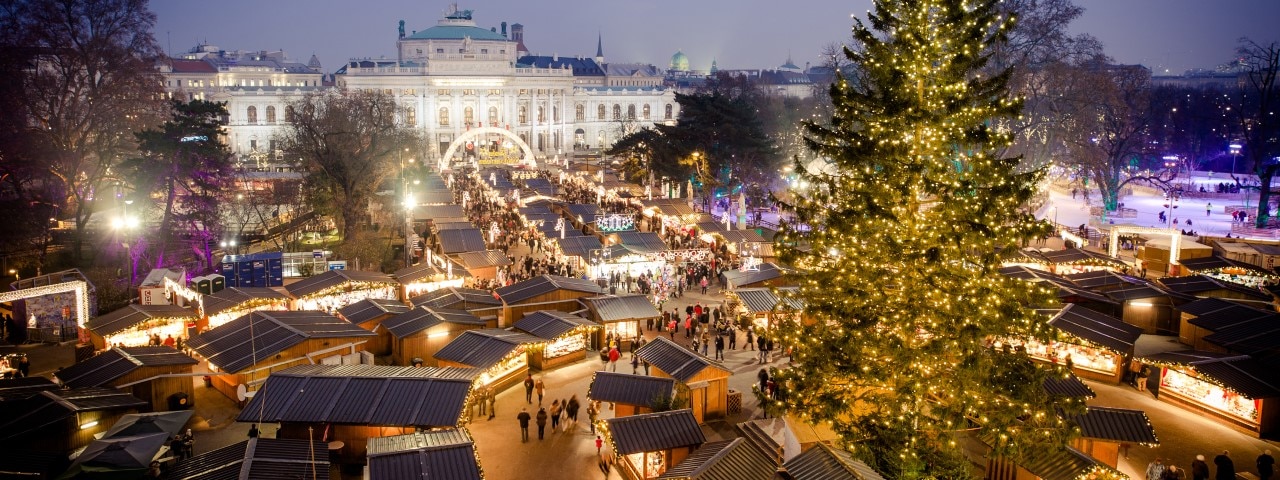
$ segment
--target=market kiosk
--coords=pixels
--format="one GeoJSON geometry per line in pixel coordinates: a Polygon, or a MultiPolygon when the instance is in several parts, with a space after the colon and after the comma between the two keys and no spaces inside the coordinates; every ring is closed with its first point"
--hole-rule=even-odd
{"type": "MultiPolygon", "coordinates": [[[[1214,256],[1186,259],[1180,259],[1179,263],[1184,271],[1194,274],[1200,274],[1220,280],[1248,287],[1257,287],[1274,284],[1280,280],[1280,276],[1261,267],[1245,262],[1214,255],[1214,256]]],[[[1220,248],[1224,245],[1220,243],[1220,248]]]]}
{"type": "Polygon", "coordinates": [[[434,356],[440,367],[474,367],[482,371],[477,381],[477,387],[491,387],[500,392],[506,388],[523,381],[528,371],[528,350],[543,345],[545,340],[528,334],[499,329],[468,330],[439,350],[434,356]]]}
{"type": "Polygon", "coordinates": [[[657,413],[652,413],[609,419],[598,422],[606,442],[618,461],[619,470],[625,478],[636,480],[656,479],[668,470],[688,457],[706,441],[705,437],[691,410],[684,409],[657,413]]]}
{"type": "MultiPolygon", "coordinates": [[[[728,302],[736,307],[733,312],[747,319],[750,327],[762,332],[771,332],[779,319],[798,317],[803,310],[803,303],[792,295],[784,294],[782,299],[769,288],[739,288],[729,292],[728,302]]],[[[779,291],[796,291],[796,287],[783,287],[779,291]]]]}
{"type": "Polygon", "coordinates": [[[542,339],[545,343],[539,348],[528,349],[529,357],[528,362],[532,368],[543,371],[582,360],[586,358],[588,336],[601,329],[601,325],[573,314],[564,312],[543,310],[529,313],[515,322],[514,328],[542,339]]]}
{"type": "Polygon", "coordinates": [[[661,314],[649,299],[649,296],[641,294],[625,294],[588,297],[580,299],[588,310],[587,314],[591,320],[603,325],[603,329],[596,334],[595,345],[604,345],[604,340],[609,337],[620,339],[619,349],[627,349],[632,339],[639,338],[642,333],[641,322],[650,319],[660,321],[661,314]]]}
{"type": "Polygon", "coordinates": [[[491,323],[462,310],[439,309],[430,307],[418,307],[385,320],[381,324],[392,337],[391,346],[392,363],[396,365],[413,365],[417,359],[428,366],[436,366],[435,354],[442,348],[450,343],[465,331],[497,327],[491,323]]]}
{"type": "Polygon", "coordinates": [[[131,394],[147,402],[149,411],[189,410],[195,394],[191,373],[197,361],[171,347],[159,346],[113,348],[59,370],[55,375],[63,385],[70,388],[93,387],[112,387],[131,394]]]}
{"type": "Polygon", "coordinates": [[[1157,447],[1160,443],[1146,413],[1141,410],[1090,406],[1084,414],[1074,416],[1072,420],[1080,429],[1081,435],[1071,441],[1071,446],[1110,467],[1117,469],[1123,446],[1136,445],[1147,447],[1157,447]]]}
{"type": "Polygon", "coordinates": [[[131,304],[125,307],[97,317],[87,322],[86,326],[95,349],[101,350],[113,345],[130,346],[147,346],[152,336],[157,334],[163,340],[171,336],[175,339],[186,338],[189,327],[194,327],[198,319],[195,311],[174,305],[145,305],[131,304]]]}
{"type": "Polygon", "coordinates": [[[1044,250],[1037,252],[1044,261],[1048,270],[1059,275],[1067,275],[1100,270],[1121,271],[1129,268],[1128,264],[1118,258],[1101,253],[1079,248],[1071,248],[1060,250],[1044,250]]]}
{"type": "Polygon", "coordinates": [[[295,298],[293,310],[297,310],[335,312],[341,308],[364,299],[396,299],[399,286],[391,276],[381,273],[350,270],[331,270],[314,276],[305,278],[284,288],[295,298]]]}
{"type": "Polygon", "coordinates": [[[1126,360],[1132,356],[1135,343],[1141,334],[1141,329],[1125,323],[1114,317],[1077,305],[1072,304],[1063,308],[1048,322],[1064,335],[1062,340],[1045,343],[1029,339],[1004,339],[994,345],[1000,349],[1004,343],[1023,347],[1033,359],[1052,364],[1071,364],[1077,376],[1114,384],[1120,383],[1128,365],[1126,360]]]}
{"type": "Polygon", "coordinates": [[[652,376],[673,378],[688,390],[688,403],[697,422],[703,423],[709,420],[726,417],[728,410],[729,388],[728,379],[732,372],[723,366],[680,345],[663,336],[658,336],[638,350],[633,354],[652,365],[652,376]]]}
{"type": "Polygon", "coordinates": [[[451,259],[461,266],[468,275],[479,279],[490,280],[496,280],[501,269],[512,265],[512,259],[500,250],[482,250],[484,251],[465,252],[452,255],[451,259]]]}
{"type": "Polygon", "coordinates": [[[203,307],[203,325],[199,325],[198,329],[202,331],[220,326],[234,319],[255,311],[287,311],[292,299],[286,295],[272,288],[258,287],[230,287],[213,294],[202,297],[201,303],[203,307]]]}
{"type": "Polygon", "coordinates": [[[382,326],[384,321],[396,315],[410,311],[410,307],[396,300],[374,299],[365,299],[337,310],[337,316],[376,334],[377,336],[365,345],[365,350],[377,356],[389,355],[392,347],[392,338],[386,328],[382,326]]]}
{"type": "Polygon", "coordinates": [[[398,270],[392,275],[401,287],[400,298],[410,299],[440,289],[452,287],[461,287],[471,275],[466,269],[446,257],[434,255],[427,255],[421,263],[398,270]]]}
{"type": "Polygon", "coordinates": [[[602,371],[597,371],[593,375],[587,394],[589,399],[610,404],[614,418],[653,412],[655,404],[672,398],[675,394],[675,379],[669,378],[602,371]]]}
{"type": "Polygon", "coordinates": [[[502,301],[503,306],[499,320],[499,327],[510,326],[515,320],[523,317],[526,313],[551,309],[568,312],[572,312],[581,309],[579,298],[598,295],[605,292],[594,282],[578,278],[552,275],[542,275],[524,281],[496,289],[494,293],[502,301]]]}
{"type": "Polygon", "coordinates": [[[1140,361],[1160,367],[1159,400],[1177,405],[1192,412],[1206,415],[1235,429],[1260,438],[1274,434],[1280,430],[1280,377],[1275,370],[1247,356],[1194,350],[1185,350],[1141,356],[1140,361]]]}

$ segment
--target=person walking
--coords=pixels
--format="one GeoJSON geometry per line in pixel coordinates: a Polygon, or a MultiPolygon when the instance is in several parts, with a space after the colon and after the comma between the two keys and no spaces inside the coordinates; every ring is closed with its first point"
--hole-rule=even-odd
{"type": "Polygon", "coordinates": [[[575,393],[568,401],[566,408],[566,410],[568,421],[572,427],[576,427],[577,420],[580,407],[580,404],[575,393]]]}
{"type": "Polygon", "coordinates": [[[601,437],[602,436],[597,435],[595,439],[595,445],[597,449],[597,453],[599,456],[602,452],[603,441],[601,437]]]}
{"type": "Polygon", "coordinates": [[[764,336],[759,336],[756,340],[756,345],[758,352],[758,358],[760,363],[764,363],[767,361],[766,340],[764,336]]]}
{"type": "Polygon", "coordinates": [[[621,357],[621,355],[616,346],[611,348],[609,352],[609,363],[611,367],[611,372],[616,372],[617,364],[618,361],[621,357]]]}
{"type": "Polygon", "coordinates": [[[1209,468],[1203,455],[1196,455],[1195,459],[1191,463],[1191,475],[1193,480],[1209,480],[1210,476],[1209,468]]]}
{"type": "Polygon", "coordinates": [[[524,382],[526,393],[526,399],[528,404],[532,404],[532,396],[535,386],[535,382],[533,378],[531,373],[528,373],[526,378],[524,382]]]}
{"type": "Polygon", "coordinates": [[[736,331],[731,325],[727,330],[729,350],[736,350],[736,331]]]}
{"type": "Polygon", "coordinates": [[[587,413],[589,420],[591,432],[593,434],[595,434],[595,423],[598,416],[598,402],[592,401],[588,403],[587,413]]]}
{"type": "Polygon", "coordinates": [[[746,334],[745,345],[748,346],[751,350],[755,350],[755,346],[754,339],[753,334],[754,336],[754,329],[749,327],[748,326],[746,334]]]}
{"type": "Polygon", "coordinates": [[[723,337],[718,335],[715,340],[715,353],[716,359],[720,360],[724,360],[723,350],[725,346],[723,337]]]}
{"type": "Polygon", "coordinates": [[[1164,466],[1161,458],[1156,458],[1148,464],[1145,473],[1146,480],[1160,480],[1165,470],[1165,466],[1164,466]]]}
{"type": "Polygon", "coordinates": [[[1207,203],[1206,206],[1206,217],[1210,216],[1212,208],[1212,204],[1211,203],[1207,203]]]}
{"type": "Polygon", "coordinates": [[[485,388],[480,389],[478,398],[475,403],[478,404],[479,410],[479,415],[483,416],[487,415],[488,400],[488,387],[483,387],[485,388]]]}
{"type": "Polygon", "coordinates": [[[540,408],[536,416],[536,421],[538,432],[538,439],[543,440],[546,426],[548,418],[547,412],[545,408],[540,408]]]}
{"type": "Polygon", "coordinates": [[[774,348],[774,342],[773,338],[768,338],[766,342],[766,348],[765,361],[768,362],[772,355],[774,348]]]}
{"type": "Polygon", "coordinates": [[[639,358],[633,354],[631,357],[631,365],[633,370],[632,374],[637,376],[640,363],[639,358]]]}
{"type": "Polygon", "coordinates": [[[1215,476],[1215,480],[1235,480],[1235,473],[1234,464],[1229,456],[1229,452],[1225,450],[1214,458],[1214,462],[1216,469],[1215,476]]]}
{"type": "Polygon", "coordinates": [[[527,407],[523,407],[517,417],[521,429],[522,437],[522,443],[528,441],[529,428],[529,424],[531,417],[527,410],[527,407]]]}
{"type": "Polygon", "coordinates": [[[684,323],[685,332],[684,333],[686,339],[690,338],[691,334],[691,331],[693,327],[693,316],[694,315],[690,314],[686,316],[684,323]]]}
{"type": "Polygon", "coordinates": [[[649,370],[650,366],[649,362],[645,361],[641,361],[644,369],[646,377],[647,376],[649,375],[649,370]]]}
{"type": "Polygon", "coordinates": [[[553,400],[549,412],[552,430],[554,431],[558,431],[559,425],[560,415],[562,408],[559,400],[553,400]]]}
{"type": "Polygon", "coordinates": [[[700,281],[701,293],[702,295],[706,295],[707,293],[708,284],[708,280],[706,276],[702,276],[700,281]]]}
{"type": "Polygon", "coordinates": [[[704,357],[708,354],[710,344],[710,340],[709,335],[705,332],[703,332],[700,337],[701,347],[701,352],[704,357]]]}
{"type": "Polygon", "coordinates": [[[1174,465],[1168,465],[1166,469],[1161,476],[1161,480],[1185,480],[1185,472],[1181,469],[1174,465]]]}
{"type": "Polygon", "coordinates": [[[1274,469],[1275,461],[1271,454],[1271,450],[1264,450],[1264,453],[1258,456],[1256,460],[1256,466],[1260,480],[1269,480],[1274,474],[1274,469]]]}
{"type": "Polygon", "coordinates": [[[496,415],[496,395],[495,391],[491,386],[486,389],[486,400],[488,404],[488,408],[489,412],[488,420],[494,419],[496,415]]]}

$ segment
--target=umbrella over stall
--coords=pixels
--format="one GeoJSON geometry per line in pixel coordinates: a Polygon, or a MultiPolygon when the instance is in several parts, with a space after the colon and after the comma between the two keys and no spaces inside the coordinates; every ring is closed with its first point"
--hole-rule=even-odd
{"type": "Polygon", "coordinates": [[[145,471],[168,439],[168,435],[164,433],[149,434],[96,440],[89,444],[75,461],[67,472],[60,476],[58,480],[85,478],[126,478],[131,474],[135,479],[138,472],[145,471]]]}
{"type": "Polygon", "coordinates": [[[142,435],[154,433],[164,433],[171,437],[179,433],[194,413],[189,410],[133,414],[127,414],[123,416],[108,430],[103,435],[103,439],[142,435]]]}

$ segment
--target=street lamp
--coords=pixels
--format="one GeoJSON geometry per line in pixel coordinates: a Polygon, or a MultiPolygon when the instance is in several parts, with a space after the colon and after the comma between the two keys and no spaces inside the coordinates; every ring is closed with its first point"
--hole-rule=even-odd
{"type": "Polygon", "coordinates": [[[1233,158],[1232,175],[1234,179],[1236,172],[1236,162],[1243,146],[1238,143],[1233,143],[1229,145],[1229,150],[1233,158]]]}
{"type": "MultiPolygon", "coordinates": [[[[136,229],[140,223],[139,219],[135,216],[130,216],[127,211],[127,207],[134,202],[131,200],[125,200],[121,216],[112,219],[112,228],[118,232],[122,232],[127,237],[129,231],[136,229]]],[[[131,254],[131,245],[126,237],[126,242],[121,243],[126,250],[126,255],[130,273],[129,282],[129,287],[132,288],[135,277],[135,263],[131,254]]]]}
{"type": "Polygon", "coordinates": [[[411,256],[412,226],[412,212],[416,205],[416,199],[412,193],[406,192],[404,200],[404,205],[405,211],[404,215],[405,219],[405,248],[405,267],[411,266],[411,256]]]}

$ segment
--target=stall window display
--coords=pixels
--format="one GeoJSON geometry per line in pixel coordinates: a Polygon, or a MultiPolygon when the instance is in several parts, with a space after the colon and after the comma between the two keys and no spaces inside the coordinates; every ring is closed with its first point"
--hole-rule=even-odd
{"type": "Polygon", "coordinates": [[[1074,367],[1109,375],[1114,374],[1117,370],[1120,360],[1120,356],[1107,350],[1088,346],[1061,342],[1050,342],[1046,344],[1036,341],[1005,340],[1011,345],[1022,345],[1032,357],[1052,363],[1065,363],[1069,356],[1074,367]]]}
{"type": "Polygon", "coordinates": [[[527,357],[524,353],[525,351],[523,347],[519,347],[513,353],[503,360],[493,366],[479,376],[479,384],[486,386],[490,384],[494,381],[505,377],[515,371],[519,369],[527,366],[527,357]]]}
{"type": "Polygon", "coordinates": [[[208,324],[209,329],[215,328],[242,316],[259,311],[288,311],[287,305],[280,303],[270,303],[259,305],[224,311],[209,317],[208,324]]]}
{"type": "Polygon", "coordinates": [[[586,349],[585,335],[577,334],[575,335],[567,335],[559,338],[547,344],[544,350],[544,358],[550,359],[559,357],[573,353],[582,351],[586,349]]]}
{"type": "Polygon", "coordinates": [[[646,454],[642,452],[628,455],[625,456],[631,464],[643,470],[642,474],[642,478],[656,478],[663,474],[667,468],[664,457],[660,452],[651,452],[646,454]]]}
{"type": "Polygon", "coordinates": [[[387,286],[379,288],[366,288],[311,297],[298,300],[300,310],[324,311],[332,313],[345,306],[367,299],[397,299],[394,287],[387,286]]]}
{"type": "Polygon", "coordinates": [[[626,321],[624,322],[609,323],[605,325],[606,336],[613,338],[632,339],[638,337],[639,333],[637,330],[637,323],[633,321],[626,321]]]}
{"type": "Polygon", "coordinates": [[[1161,382],[1161,393],[1172,393],[1202,405],[1254,424],[1258,422],[1259,408],[1258,401],[1241,395],[1178,370],[1167,368],[1161,382]]]}
{"type": "Polygon", "coordinates": [[[406,292],[409,298],[436,291],[440,289],[454,287],[462,287],[465,281],[463,277],[458,277],[450,279],[430,282],[422,282],[409,284],[405,286],[406,292]]]}

